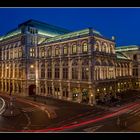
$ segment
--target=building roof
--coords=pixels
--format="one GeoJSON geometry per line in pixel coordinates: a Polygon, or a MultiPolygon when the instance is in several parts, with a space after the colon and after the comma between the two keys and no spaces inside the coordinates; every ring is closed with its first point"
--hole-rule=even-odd
{"type": "Polygon", "coordinates": [[[19,24],[19,27],[24,26],[29,26],[36,27],[38,29],[38,33],[41,34],[47,35],[52,37],[63,34],[71,32],[70,30],[60,27],[46,23],[31,19],[21,24],[19,24]]]}
{"type": "Polygon", "coordinates": [[[18,25],[18,27],[12,30],[11,30],[4,35],[0,37],[0,41],[4,39],[6,39],[10,37],[14,36],[21,33],[21,27],[24,26],[29,26],[34,27],[38,29],[38,34],[39,34],[47,36],[52,37],[59,35],[60,35],[71,32],[71,31],[60,27],[56,26],[46,23],[41,22],[36,20],[30,19],[32,20],[29,20],[25,22],[18,25]]]}
{"type": "Polygon", "coordinates": [[[116,52],[130,51],[139,50],[140,46],[136,45],[131,45],[127,46],[122,46],[116,47],[116,52]]]}
{"type": "Polygon", "coordinates": [[[99,32],[91,28],[87,28],[82,30],[71,32],[63,35],[55,36],[57,37],[48,38],[44,41],[41,43],[44,44],[53,42],[62,41],[63,40],[72,38],[81,36],[86,35],[92,34],[100,36],[101,36],[103,35],[99,32]]]}
{"type": "Polygon", "coordinates": [[[130,58],[122,53],[120,52],[116,52],[117,58],[117,59],[121,59],[130,60],[130,58]]]}

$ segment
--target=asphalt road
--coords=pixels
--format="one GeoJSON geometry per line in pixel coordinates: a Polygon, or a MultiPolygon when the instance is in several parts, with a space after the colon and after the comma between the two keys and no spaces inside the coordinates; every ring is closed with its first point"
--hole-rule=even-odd
{"type": "MultiPolygon", "coordinates": [[[[15,102],[13,103],[15,108],[19,110],[20,112],[21,113],[13,117],[5,116],[0,116],[0,131],[13,132],[22,132],[20,131],[28,132],[38,131],[53,127],[57,127],[58,126],[63,125],[81,117],[86,116],[87,116],[90,114],[95,114],[104,110],[102,109],[98,109],[87,105],[77,104],[79,103],[74,103],[63,101],[61,101],[53,99],[49,99],[49,98],[45,100],[45,104],[41,103],[38,101],[36,102],[30,99],[19,97],[17,97],[15,102]],[[50,114],[55,113],[55,117],[51,119],[46,111],[47,110],[48,110],[50,114]],[[47,108],[46,109],[46,110],[43,109],[42,111],[42,108],[47,108]]],[[[2,95],[1,93],[1,95],[7,103],[9,103],[9,99],[10,100],[8,95],[2,95]]]]}
{"type": "MultiPolygon", "coordinates": [[[[64,130],[65,132],[69,131],[70,132],[88,132],[92,133],[99,132],[140,132],[140,100],[138,104],[139,105],[134,106],[134,107],[129,109],[129,108],[125,111],[124,112],[113,117],[109,117],[108,119],[104,119],[98,122],[94,122],[86,125],[82,125],[79,127],[77,127],[73,129],[68,130],[64,130]]],[[[89,120],[92,120],[92,118],[91,116],[89,120]]],[[[111,114],[110,112],[109,114],[111,114]]],[[[85,119],[86,121],[86,118],[85,119]]]]}
{"type": "MultiPolygon", "coordinates": [[[[11,132],[46,132],[131,132],[129,131],[134,132],[140,131],[140,100],[123,105],[119,107],[111,108],[109,110],[96,108],[91,106],[63,101],[47,98],[46,97],[45,102],[38,98],[36,102],[32,101],[32,99],[26,98],[18,97],[14,103],[14,105],[20,112],[21,113],[14,117],[10,117],[0,116],[0,131],[11,132]],[[54,113],[57,115],[53,118],[50,118],[48,112],[46,112],[46,109],[49,110],[49,113],[54,113]]],[[[7,103],[9,102],[9,97],[7,96],[3,96],[7,103]]]]}

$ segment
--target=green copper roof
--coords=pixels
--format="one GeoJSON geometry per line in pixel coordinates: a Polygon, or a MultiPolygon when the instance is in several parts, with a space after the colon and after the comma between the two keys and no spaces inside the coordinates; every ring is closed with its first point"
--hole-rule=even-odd
{"type": "Polygon", "coordinates": [[[19,27],[24,26],[30,26],[34,27],[38,29],[38,34],[45,35],[52,37],[63,34],[71,32],[71,31],[61,27],[56,26],[46,23],[35,20],[31,20],[33,19],[29,20],[19,25],[19,27]]]}
{"type": "Polygon", "coordinates": [[[122,53],[120,52],[116,52],[117,58],[120,59],[130,60],[130,58],[126,56],[122,53]]]}
{"type": "Polygon", "coordinates": [[[129,46],[124,46],[116,47],[116,52],[129,51],[138,50],[139,48],[139,46],[135,45],[131,45],[129,46]]]}
{"type": "Polygon", "coordinates": [[[0,37],[0,41],[4,39],[6,39],[13,36],[17,35],[21,33],[21,27],[24,26],[29,26],[34,27],[38,29],[38,34],[47,36],[52,37],[60,35],[67,33],[68,33],[71,31],[60,27],[59,27],[45,23],[39,21],[33,20],[29,20],[23,23],[18,25],[18,28],[14,29],[10,31],[6,34],[5,35],[0,37]]]}
{"type": "Polygon", "coordinates": [[[12,30],[3,36],[0,37],[0,41],[4,39],[6,39],[13,36],[17,35],[21,33],[21,30],[19,29],[16,29],[12,30]]]}
{"type": "MultiPolygon", "coordinates": [[[[84,35],[88,35],[90,32],[90,28],[86,28],[88,29],[84,29],[79,31],[72,32],[62,35],[61,35],[51,38],[46,39],[43,43],[42,41],[43,45],[44,43],[48,43],[57,41],[65,39],[67,39],[79,36],[84,35]]],[[[98,31],[91,29],[93,30],[91,30],[93,34],[97,34],[101,36],[102,36],[98,31]]]]}

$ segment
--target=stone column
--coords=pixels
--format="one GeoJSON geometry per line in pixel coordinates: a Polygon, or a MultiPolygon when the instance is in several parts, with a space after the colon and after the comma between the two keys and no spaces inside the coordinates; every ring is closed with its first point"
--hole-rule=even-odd
{"type": "Polygon", "coordinates": [[[78,80],[81,81],[82,79],[82,63],[81,65],[82,62],[80,58],[79,57],[78,64],[78,72],[79,70],[78,76],[78,80]]]}
{"type": "Polygon", "coordinates": [[[93,88],[89,88],[89,103],[91,106],[96,105],[95,94],[95,85],[93,88]]]}
{"type": "Polygon", "coordinates": [[[69,66],[68,75],[68,80],[71,80],[72,78],[72,68],[71,59],[69,57],[68,62],[68,68],[69,66]]]}
{"type": "Polygon", "coordinates": [[[52,79],[56,78],[55,77],[54,72],[55,74],[55,72],[54,59],[53,61],[52,59],[52,79]]]}
{"type": "Polygon", "coordinates": [[[82,95],[80,85],[79,83],[78,88],[79,93],[78,96],[78,103],[81,103],[82,99],[82,95]]]}
{"type": "Polygon", "coordinates": [[[72,95],[70,83],[69,81],[68,86],[68,96],[69,94],[68,99],[70,101],[72,101],[72,95]]]}
{"type": "Polygon", "coordinates": [[[54,98],[55,96],[55,92],[54,87],[54,83],[52,81],[52,94],[54,98]]]}
{"type": "Polygon", "coordinates": [[[60,58],[60,75],[59,79],[62,80],[63,76],[63,71],[62,60],[60,58]]]}
{"type": "Polygon", "coordinates": [[[62,93],[63,95],[62,87],[62,83],[60,81],[59,85],[60,91],[59,95],[60,93],[59,98],[60,99],[62,99],[62,93]]]}
{"type": "Polygon", "coordinates": [[[92,80],[92,66],[91,59],[89,59],[89,77],[88,81],[91,82],[92,80]]]}

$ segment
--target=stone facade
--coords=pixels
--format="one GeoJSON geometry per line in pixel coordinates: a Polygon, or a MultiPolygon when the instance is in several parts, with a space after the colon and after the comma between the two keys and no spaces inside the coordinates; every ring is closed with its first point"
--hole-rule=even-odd
{"type": "MultiPolygon", "coordinates": [[[[30,22],[25,22],[19,26],[22,32],[4,38],[4,37],[0,39],[0,51],[1,55],[0,62],[0,91],[4,93],[10,93],[19,95],[24,96],[31,96],[36,95],[45,96],[49,96],[54,98],[93,105],[96,104],[96,99],[103,99],[107,95],[112,96],[116,96],[116,93],[133,88],[132,81],[133,78],[132,73],[132,65],[133,61],[131,59],[120,52],[115,51],[115,39],[109,39],[103,36],[98,32],[90,28],[74,32],[63,31],[58,28],[61,32],[60,35],[51,36],[53,33],[48,37],[47,30],[50,34],[50,30],[44,28],[45,34],[39,34],[39,30],[36,26],[32,27],[30,22]]],[[[39,26],[43,26],[42,24],[39,26]]]]}

